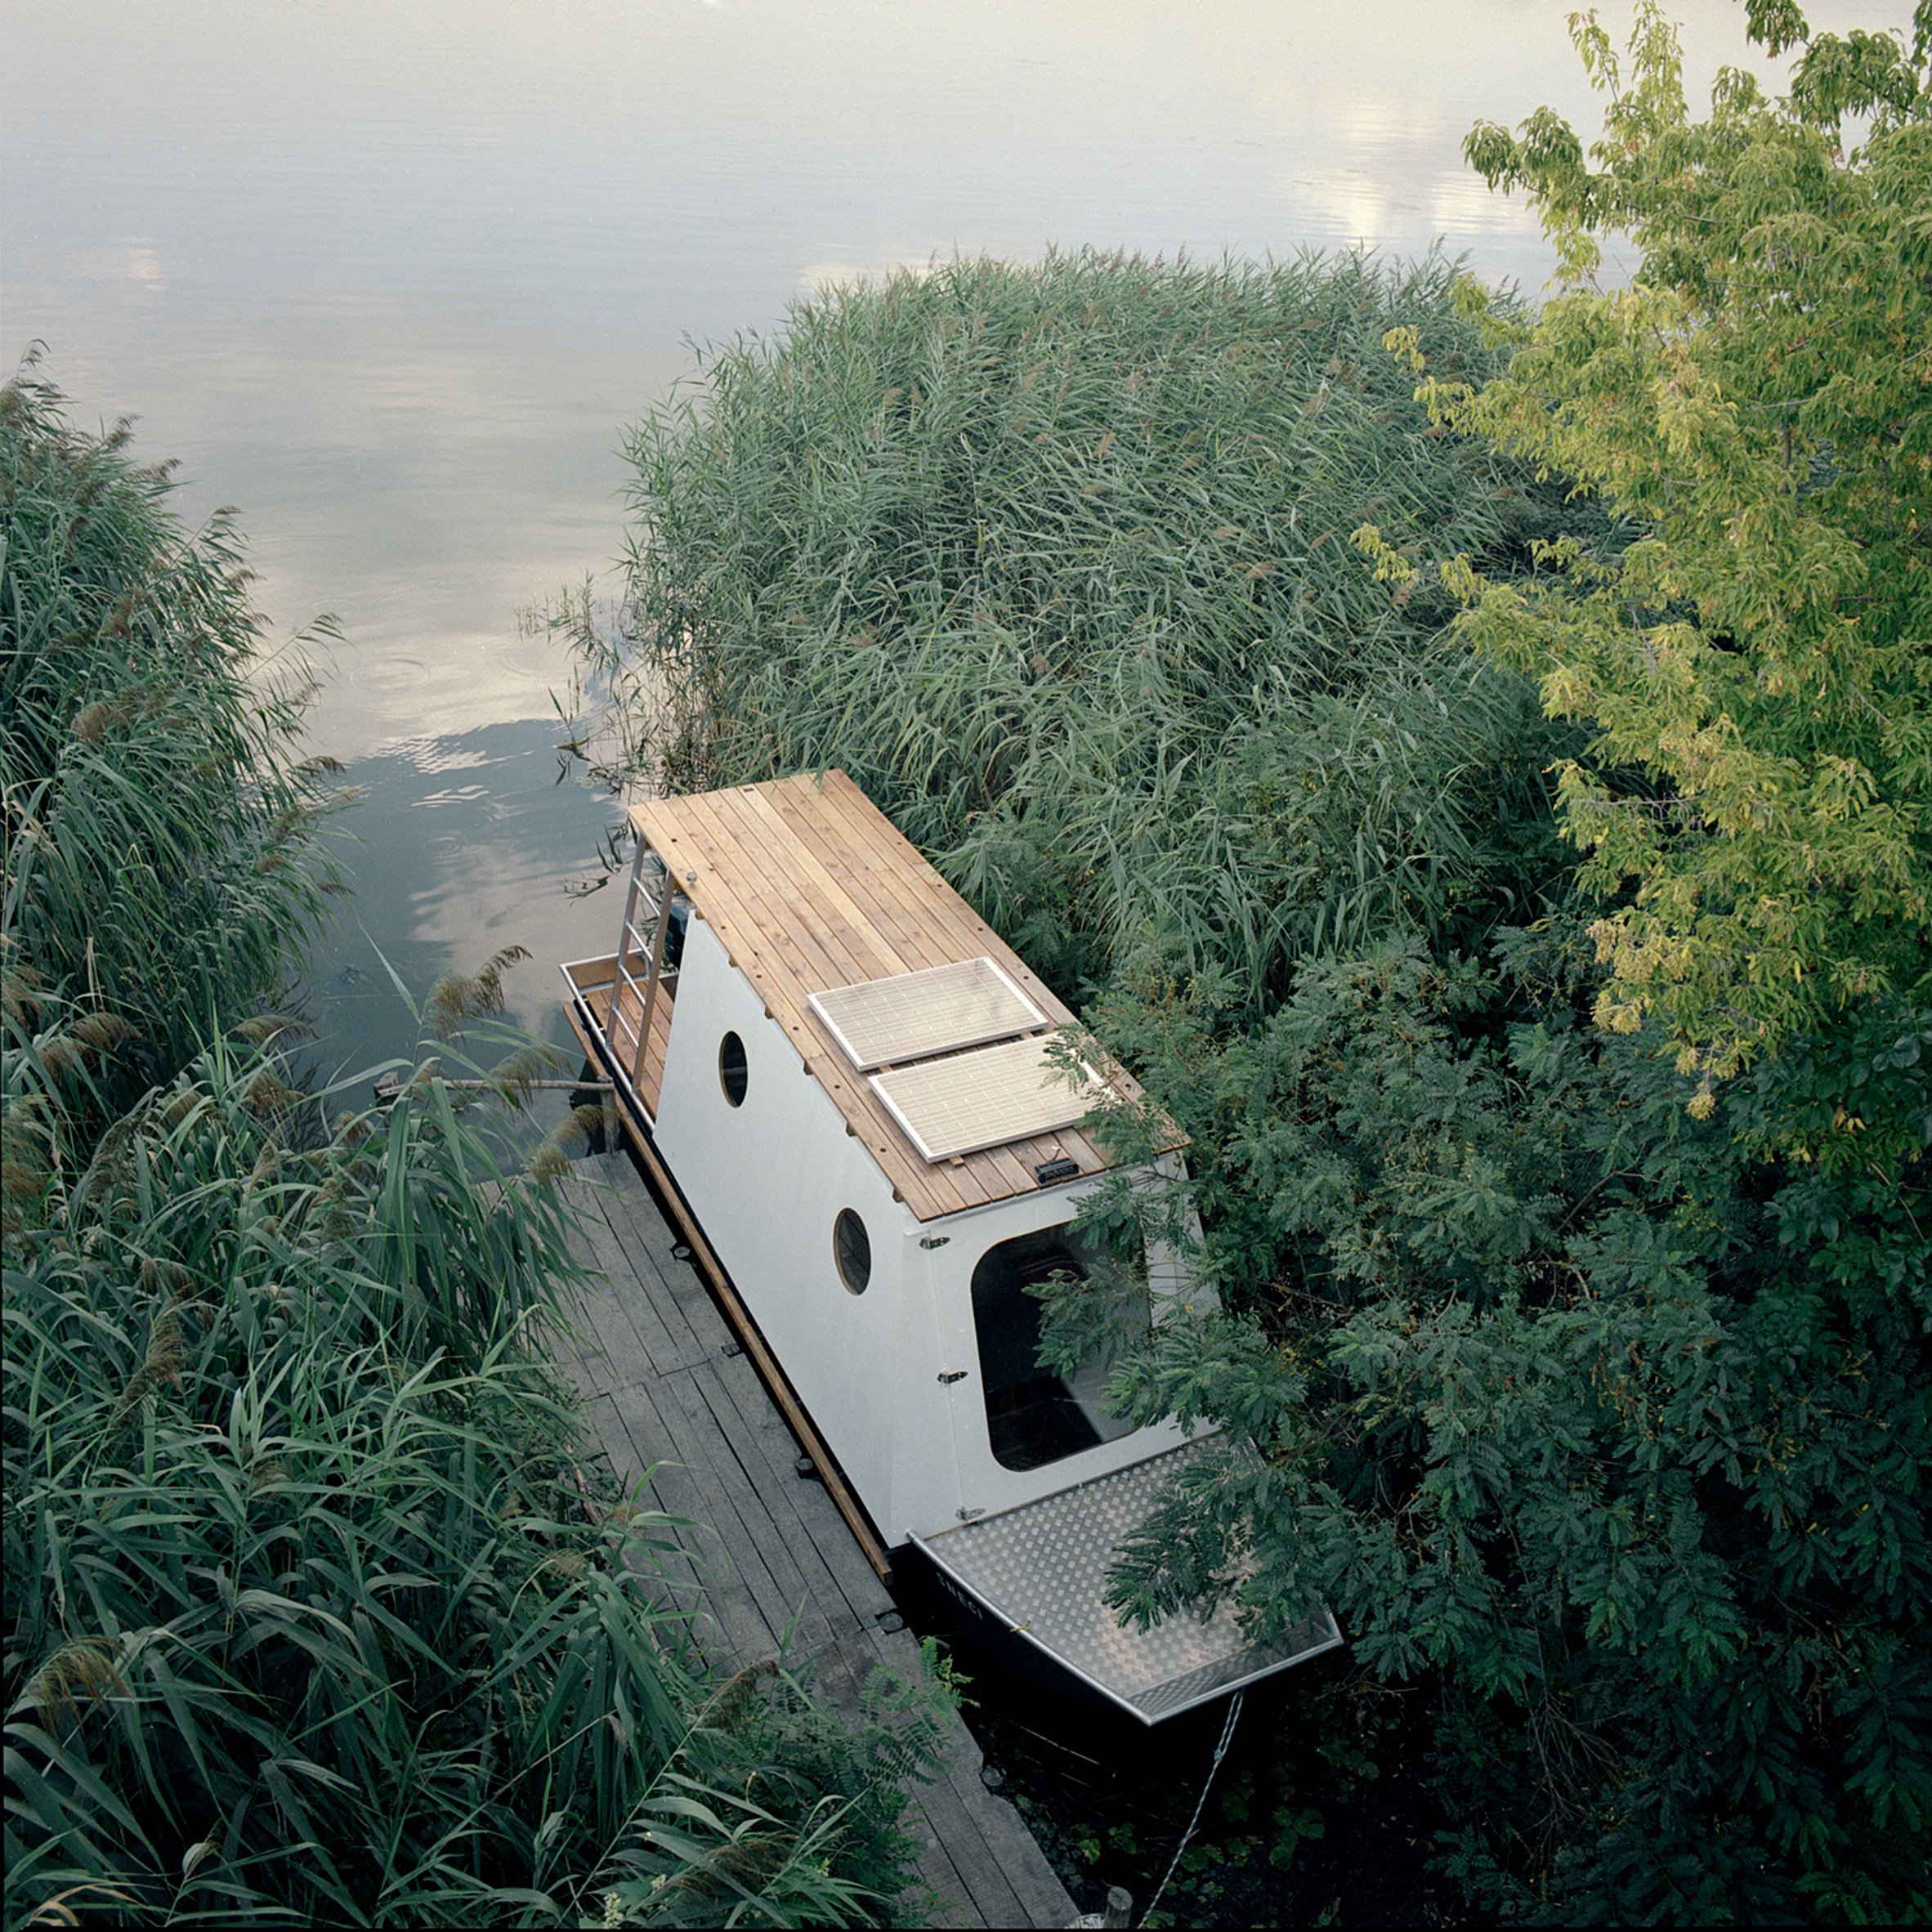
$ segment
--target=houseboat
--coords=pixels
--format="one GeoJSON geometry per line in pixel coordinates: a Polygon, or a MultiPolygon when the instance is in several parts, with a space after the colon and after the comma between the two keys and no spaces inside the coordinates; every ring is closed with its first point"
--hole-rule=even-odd
{"type": "MultiPolygon", "coordinates": [[[[1102,1599],[1107,1568],[1170,1474],[1204,1444],[1168,1422],[1131,1429],[1107,1407],[1103,1365],[1063,1379],[1039,1365],[1040,1304],[1026,1289],[1060,1272],[1086,1277],[1094,1262],[1069,1226],[1111,1156],[1083,1125],[1107,1093],[1138,1093],[1126,1072],[1054,1050],[1073,1014],[840,771],[637,803],[629,815],[637,840],[613,955],[565,965],[568,1014],[587,1052],[613,1084],[626,1131],[669,1201],[805,1449],[882,1573],[909,1551],[1026,1666],[1151,1724],[1337,1644],[1340,1636],[1325,1616],[1263,1645],[1250,1644],[1229,1608],[1125,1629],[1102,1599]]],[[[1177,1254],[1153,1247],[1124,1294],[1147,1319],[1169,1297],[1197,1293],[1177,1254]]],[[[1183,1173],[1178,1143],[1131,1178],[1156,1187],[1183,1173]]]]}

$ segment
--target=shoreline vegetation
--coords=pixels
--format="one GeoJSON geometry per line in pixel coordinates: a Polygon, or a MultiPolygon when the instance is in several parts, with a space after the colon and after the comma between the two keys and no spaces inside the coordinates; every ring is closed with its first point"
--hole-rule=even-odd
{"type": "Polygon", "coordinates": [[[652,1569],[683,1527],[589,1481],[575,1402],[548,1354],[571,1311],[570,1210],[552,1186],[576,1118],[532,1156],[513,1118],[544,1053],[499,1019],[505,956],[431,990],[420,1058],[387,1108],[366,1106],[369,1071],[320,1093],[298,1084],[299,1025],[281,1010],[329,901],[330,771],[295,756],[303,687],[255,677],[259,630],[230,521],[188,532],[169,507],[167,472],[135,463],[124,426],[94,438],[68,426],[60,396],[30,367],[0,392],[0,508],[5,513],[5,1469],[7,1923],[786,1924],[892,1922],[910,1871],[899,1818],[934,1734],[932,1692],[883,1685],[852,1729],[777,1665],[717,1680],[652,1569]]]}
{"type": "MultiPolygon", "coordinates": [[[[1224,1307],[1120,1343],[1104,1292],[1051,1294],[1047,1347],[1065,1368],[1113,1342],[1121,1408],[1222,1429],[1241,1451],[1192,1467],[1116,1568],[1116,1608],[1139,1621],[1228,1595],[1263,1634],[1330,1606],[1348,1632],[1350,1683],[1290,1702],[1296,1733],[1214,1804],[1167,1903],[1176,1923],[1349,1909],[1295,1881],[1297,1854],[1382,1770],[1425,1777],[1442,1819],[1433,1862],[1476,1916],[1584,1923],[1923,1918],[1932,1795],[1925,1470],[1932,1465],[1932,5],[1909,35],[1812,36],[1790,0],[1752,0],[1751,36],[1794,65],[1783,101],[1729,69],[1696,119],[1666,17],[1640,4],[1626,56],[1586,16],[1572,29],[1607,117],[1594,150],[1548,111],[1470,136],[1471,164],[1539,210],[1560,272],[1539,308],[1483,288],[1447,262],[1162,262],[1084,251],[1025,266],[963,259],[836,290],[704,356],[692,385],[635,429],[625,623],[581,641],[630,776],[689,789],[842,767],[1035,964],[1191,1138],[1191,1182],[1159,1205],[1108,1187],[1082,1213],[1089,1240],[1188,1245],[1224,1307]],[[1596,279],[1610,236],[1640,258],[1626,286],[1596,279]]],[[[1169,1849],[1098,1830],[1041,1780],[1031,1794],[1068,1879],[1155,1885],[1169,1849]]],[[[1124,1154],[1150,1145],[1140,1119],[1108,1123],[1124,1154]]]]}

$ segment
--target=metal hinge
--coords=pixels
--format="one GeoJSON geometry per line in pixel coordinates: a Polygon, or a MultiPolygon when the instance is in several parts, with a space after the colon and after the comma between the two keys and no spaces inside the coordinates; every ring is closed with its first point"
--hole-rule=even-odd
{"type": "Polygon", "coordinates": [[[968,1371],[959,1371],[939,1373],[937,1379],[941,1384],[950,1384],[965,1378],[968,1371]]]}
{"type": "Polygon", "coordinates": [[[949,1244],[950,1237],[941,1236],[934,1237],[920,1237],[919,1245],[924,1250],[934,1250],[949,1244]]]}
{"type": "Polygon", "coordinates": [[[970,1521],[984,1515],[986,1512],[983,1507],[968,1508],[961,1507],[955,1511],[956,1518],[962,1522],[970,1521]]]}

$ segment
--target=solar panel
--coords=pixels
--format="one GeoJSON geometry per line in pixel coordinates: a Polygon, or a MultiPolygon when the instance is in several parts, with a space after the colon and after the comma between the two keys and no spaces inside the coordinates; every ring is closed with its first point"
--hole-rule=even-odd
{"type": "Polygon", "coordinates": [[[991,959],[982,957],[814,993],[808,1002],[857,1069],[865,1071],[1034,1031],[1047,1024],[1045,1017],[991,959]]]}
{"type": "Polygon", "coordinates": [[[1050,1040],[1035,1036],[874,1074],[870,1083],[928,1161],[936,1161],[1072,1126],[1085,1116],[1102,1089],[1089,1068],[1077,1090],[1063,1071],[1047,1062],[1050,1040]]]}

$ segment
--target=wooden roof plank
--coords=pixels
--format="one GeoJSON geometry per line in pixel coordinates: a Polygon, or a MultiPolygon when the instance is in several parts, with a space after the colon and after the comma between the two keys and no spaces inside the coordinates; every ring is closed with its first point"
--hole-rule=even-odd
{"type": "MultiPolygon", "coordinates": [[[[1089,1174],[1111,1164],[1105,1148],[1078,1129],[1015,1141],[942,1163],[927,1163],[808,1004],[812,993],[982,956],[992,959],[1058,1026],[1074,1021],[1071,1009],[914,847],[848,775],[837,770],[678,798],[645,800],[632,809],[632,823],[668,861],[677,880],[830,1098],[919,1219],[930,1219],[1039,1189],[1035,1168],[1062,1153],[1089,1174]]],[[[1138,1094],[1138,1086],[1113,1066],[1102,1070],[1122,1093],[1138,1094]]]]}
{"type": "Polygon", "coordinates": [[[807,1009],[800,993],[822,974],[841,984],[839,976],[856,972],[865,977],[878,971],[874,948],[856,950],[842,922],[833,919],[781,870],[789,855],[767,851],[760,842],[746,843],[736,836],[737,828],[713,830],[713,851],[728,848],[733,864],[713,864],[713,875],[688,889],[700,908],[718,905],[720,915],[714,919],[741,970],[772,951],[784,955],[790,972],[774,977],[786,1003],[801,1013],[807,1009]],[[800,918],[801,901],[811,917],[800,918]]]}
{"type": "Polygon", "coordinates": [[[729,827],[707,825],[711,867],[698,867],[695,882],[684,888],[719,935],[728,954],[786,1031],[793,1044],[919,1219],[932,1219],[977,1203],[946,1178],[935,1177],[872,1093],[862,1082],[832,1076],[821,1063],[837,1049],[803,1000],[803,987],[824,976],[834,985],[854,964],[835,936],[796,916],[795,902],[780,897],[769,871],[773,855],[740,843],[729,827]]]}
{"type": "MultiPolygon", "coordinates": [[[[803,925],[796,904],[771,886],[771,867],[795,865],[800,825],[821,834],[819,865],[797,868],[797,876],[809,881],[804,897],[824,944],[835,944],[852,912],[865,921],[870,911],[848,893],[820,890],[838,866],[856,882],[860,874],[922,861],[882,817],[864,829],[863,842],[823,838],[823,815],[797,811],[758,816],[770,839],[749,836],[752,827],[716,824],[749,798],[767,803],[767,788],[714,794],[690,803],[715,815],[713,833],[721,856],[729,844],[740,864],[732,866],[733,895],[755,902],[758,941],[786,945],[803,925]],[[876,863],[869,868],[858,861],[867,846],[876,863]]],[[[862,1080],[844,1073],[841,1057],[839,1099],[852,1123],[856,1110],[867,1116],[867,1143],[919,1218],[928,1219],[1031,1189],[1038,1183],[1022,1164],[996,1152],[943,1164],[929,1164],[905,1141],[901,1129],[862,1080]]],[[[809,970],[794,995],[881,975],[862,958],[851,958],[851,964],[821,980],[809,970]]],[[[956,946],[928,940],[911,957],[891,959],[888,973],[961,956],[956,946]]],[[[800,1017],[829,1055],[838,1053],[815,1015],[802,1006],[800,1017]]],[[[797,807],[803,784],[774,787],[787,805],[797,807]]]]}
{"type": "Polygon", "coordinates": [[[769,803],[798,837],[828,861],[842,851],[855,855],[850,889],[870,916],[891,934],[897,946],[916,967],[951,963],[955,951],[932,928],[931,919],[920,919],[888,890],[892,871],[882,863],[862,863],[868,855],[864,846],[839,836],[843,829],[829,822],[825,811],[807,814],[793,798],[776,796],[769,803]]]}
{"type": "MultiPolygon", "coordinates": [[[[1075,1020],[1071,1010],[1026,968],[1023,961],[921,856],[917,867],[901,867],[897,876],[909,886],[932,906],[927,926],[942,928],[948,937],[970,949],[964,956],[988,955],[1024,986],[1053,1025],[1065,1025],[1075,1020]]],[[[984,1163],[996,1169],[1008,1188],[1015,1192],[1029,1191],[1039,1186],[1033,1171],[1040,1164],[1062,1156],[1077,1160],[1084,1173],[1102,1170],[1112,1163],[1093,1138],[1071,1127],[1058,1134],[1018,1140],[965,1157],[967,1164],[984,1163]]],[[[838,816],[860,834],[852,843],[874,843],[883,837],[903,843],[902,836],[844,773],[836,773],[845,783],[835,790],[829,785],[826,795],[836,798],[838,816]]]]}
{"type": "MultiPolygon", "coordinates": [[[[729,901],[743,919],[732,923],[745,936],[734,956],[754,946],[791,955],[795,982],[781,988],[795,1023],[787,1027],[795,1044],[919,1218],[932,1219],[1005,1196],[1014,1190],[1010,1175],[991,1185],[983,1169],[927,1164],[861,1076],[846,1068],[836,1043],[808,1004],[809,992],[907,970],[910,962],[888,955],[884,975],[840,941],[846,915],[838,897],[809,887],[803,897],[816,924],[798,918],[798,896],[780,892],[771,868],[790,864],[796,855],[762,815],[755,825],[741,822],[731,829],[739,865],[725,882],[714,872],[709,882],[713,897],[729,901]]],[[[769,1000],[773,995],[742,956],[737,962],[769,1000]]],[[[738,794],[713,794],[721,814],[738,794]]],[[[701,874],[695,893],[702,904],[705,882],[701,874]]]]}
{"type": "MultiPolygon", "coordinates": [[[[1057,1024],[1077,1024],[1076,1017],[990,924],[985,922],[916,849],[917,866],[903,868],[896,876],[897,883],[919,884],[927,897],[930,918],[955,931],[1006,969],[1057,1024]]],[[[834,787],[828,781],[827,796],[836,796],[839,810],[850,823],[865,825],[874,834],[902,839],[891,822],[849,776],[841,771],[829,776],[843,782],[834,787]]],[[[1143,1090],[1125,1071],[1112,1064],[1098,1070],[1118,1091],[1136,1098],[1143,1090]]]]}
{"type": "MultiPolygon", "coordinates": [[[[784,892],[771,869],[789,857],[785,849],[740,837],[731,841],[738,862],[727,876],[716,866],[708,882],[710,899],[727,917],[720,937],[731,936],[727,948],[789,1034],[794,1045],[883,1169],[897,1190],[920,1219],[933,1219],[987,1199],[984,1188],[961,1185],[956,1174],[941,1174],[924,1161],[867,1085],[857,1077],[832,1076],[825,1056],[838,1057],[835,1044],[806,1001],[808,991],[870,975],[840,935],[822,921],[816,926],[798,916],[798,899],[784,892]],[[790,966],[789,974],[773,970],[782,962],[790,966]]],[[[700,872],[693,903],[705,904],[706,878],[700,872]]],[[[730,831],[742,834],[750,829],[740,823],[730,831]]]]}
{"type": "MultiPolygon", "coordinates": [[[[854,897],[854,888],[862,891],[863,869],[855,862],[858,855],[833,847],[822,858],[815,842],[778,810],[771,798],[754,788],[747,788],[740,802],[762,834],[795,853],[803,879],[822,895],[833,910],[866,936],[881,958],[885,974],[910,969],[914,955],[891,943],[892,936],[881,932],[871,908],[854,897]],[[843,862],[847,876],[842,879],[835,869],[843,862]]],[[[918,935],[911,936],[914,951],[918,950],[918,935]]]]}
{"type": "Polygon", "coordinates": [[[764,939],[777,941],[799,937],[800,928],[816,941],[819,961],[801,976],[794,991],[801,1011],[808,1011],[808,994],[830,986],[891,976],[908,969],[907,961],[802,843],[785,834],[781,824],[758,817],[740,827],[741,851],[749,860],[760,887],[756,895],[764,939]],[[807,924],[796,918],[800,906],[811,915],[807,924]]]}

